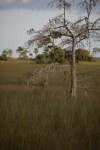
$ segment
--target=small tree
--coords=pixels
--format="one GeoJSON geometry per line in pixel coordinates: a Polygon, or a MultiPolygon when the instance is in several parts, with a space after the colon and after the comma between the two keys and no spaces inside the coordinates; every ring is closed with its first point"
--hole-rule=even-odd
{"type": "Polygon", "coordinates": [[[8,56],[10,59],[13,53],[12,49],[8,49],[8,56]]]}
{"type": "Polygon", "coordinates": [[[26,55],[30,52],[24,48],[19,46],[17,50],[16,51],[18,54],[19,52],[19,58],[22,59],[27,59],[28,57],[28,55],[26,55]]]}
{"type": "Polygon", "coordinates": [[[5,49],[2,54],[2,56],[3,56],[7,57],[8,53],[7,49],[6,51],[5,49]]]}
{"type": "Polygon", "coordinates": [[[2,53],[2,55],[1,56],[5,59],[11,58],[11,57],[13,53],[14,52],[10,49],[5,49],[2,53]]]}

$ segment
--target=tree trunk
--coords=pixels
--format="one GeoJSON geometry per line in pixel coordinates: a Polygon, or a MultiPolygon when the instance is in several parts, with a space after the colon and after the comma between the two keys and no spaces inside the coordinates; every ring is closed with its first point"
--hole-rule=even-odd
{"type": "Polygon", "coordinates": [[[54,54],[55,43],[54,38],[53,36],[52,47],[52,51],[54,54]]]}
{"type": "Polygon", "coordinates": [[[64,0],[64,27],[66,24],[66,20],[65,22],[66,18],[65,20],[66,16],[66,10],[65,6],[66,8],[65,2],[64,0]]]}
{"type": "Polygon", "coordinates": [[[76,97],[77,95],[77,84],[76,71],[75,57],[76,41],[76,39],[74,36],[73,40],[72,53],[72,59],[71,72],[71,91],[70,92],[72,97],[76,97]]]}

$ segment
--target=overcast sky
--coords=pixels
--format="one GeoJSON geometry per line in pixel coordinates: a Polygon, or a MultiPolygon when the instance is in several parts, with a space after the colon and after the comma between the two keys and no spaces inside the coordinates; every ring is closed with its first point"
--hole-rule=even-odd
{"type": "MultiPolygon", "coordinates": [[[[24,46],[24,44],[29,38],[29,36],[27,34],[27,30],[29,30],[31,28],[38,29],[40,29],[44,26],[43,25],[47,23],[49,19],[55,17],[53,16],[57,16],[61,12],[56,9],[51,9],[47,7],[47,3],[51,0],[0,0],[0,55],[5,48],[11,48],[14,52],[14,56],[16,56],[16,54],[15,52],[19,45],[20,46],[24,46]]],[[[74,10],[73,13],[71,12],[68,13],[68,19],[73,20],[80,16],[78,15],[83,15],[82,12],[83,11],[76,12],[76,10],[74,10]]],[[[94,10],[94,16],[93,14],[92,19],[100,17],[99,14],[97,14],[94,10]]],[[[97,11],[98,13],[100,9],[100,6],[99,5],[97,11]]],[[[100,47],[100,44],[98,43],[95,44],[99,47],[100,47]]],[[[96,45],[92,44],[91,46],[92,48],[96,45]]]]}

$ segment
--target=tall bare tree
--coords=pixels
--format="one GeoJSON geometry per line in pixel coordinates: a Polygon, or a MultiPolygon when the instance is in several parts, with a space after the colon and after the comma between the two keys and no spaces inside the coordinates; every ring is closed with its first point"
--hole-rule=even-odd
{"type": "Polygon", "coordinates": [[[29,46],[31,43],[38,42],[40,42],[40,38],[46,42],[50,37],[50,35],[52,35],[56,37],[56,38],[61,37],[62,37],[61,45],[69,45],[70,43],[72,50],[72,57],[71,74],[71,88],[70,92],[73,97],[76,97],[77,95],[77,81],[76,72],[75,55],[76,45],[84,40],[85,40],[90,37],[94,37],[95,39],[99,39],[100,37],[100,19],[96,19],[95,21],[91,22],[90,19],[91,12],[94,6],[95,7],[98,1],[100,0],[80,0],[80,3],[78,3],[78,7],[79,6],[86,10],[86,15],[85,17],[81,17],[74,22],[74,23],[69,21],[66,18],[66,9],[69,9],[71,6],[70,0],[69,2],[66,0],[54,0],[50,2],[49,5],[53,6],[55,3],[58,8],[63,9],[63,14],[59,15],[60,16],[55,17],[48,22],[41,31],[39,31],[37,35],[33,35],[33,39],[29,40],[28,42],[29,46]],[[50,34],[51,32],[52,34],[50,34]]]}

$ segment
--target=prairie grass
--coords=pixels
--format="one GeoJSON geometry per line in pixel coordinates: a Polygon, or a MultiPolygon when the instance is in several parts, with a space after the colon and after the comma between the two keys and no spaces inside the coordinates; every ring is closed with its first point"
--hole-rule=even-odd
{"type": "Polygon", "coordinates": [[[80,90],[80,87],[78,90],[78,95],[77,99],[69,99],[70,83],[70,74],[68,73],[65,74],[64,70],[56,72],[55,76],[49,75],[48,86],[39,86],[27,87],[22,84],[24,75],[28,72],[32,72],[36,68],[40,68],[46,65],[37,65],[32,62],[7,62],[0,62],[0,150],[99,150],[100,148],[100,62],[94,63],[80,63],[77,67],[77,71],[78,85],[82,85],[84,84],[91,83],[89,87],[85,89],[80,90]],[[85,96],[84,91],[88,92],[85,96]]]}

